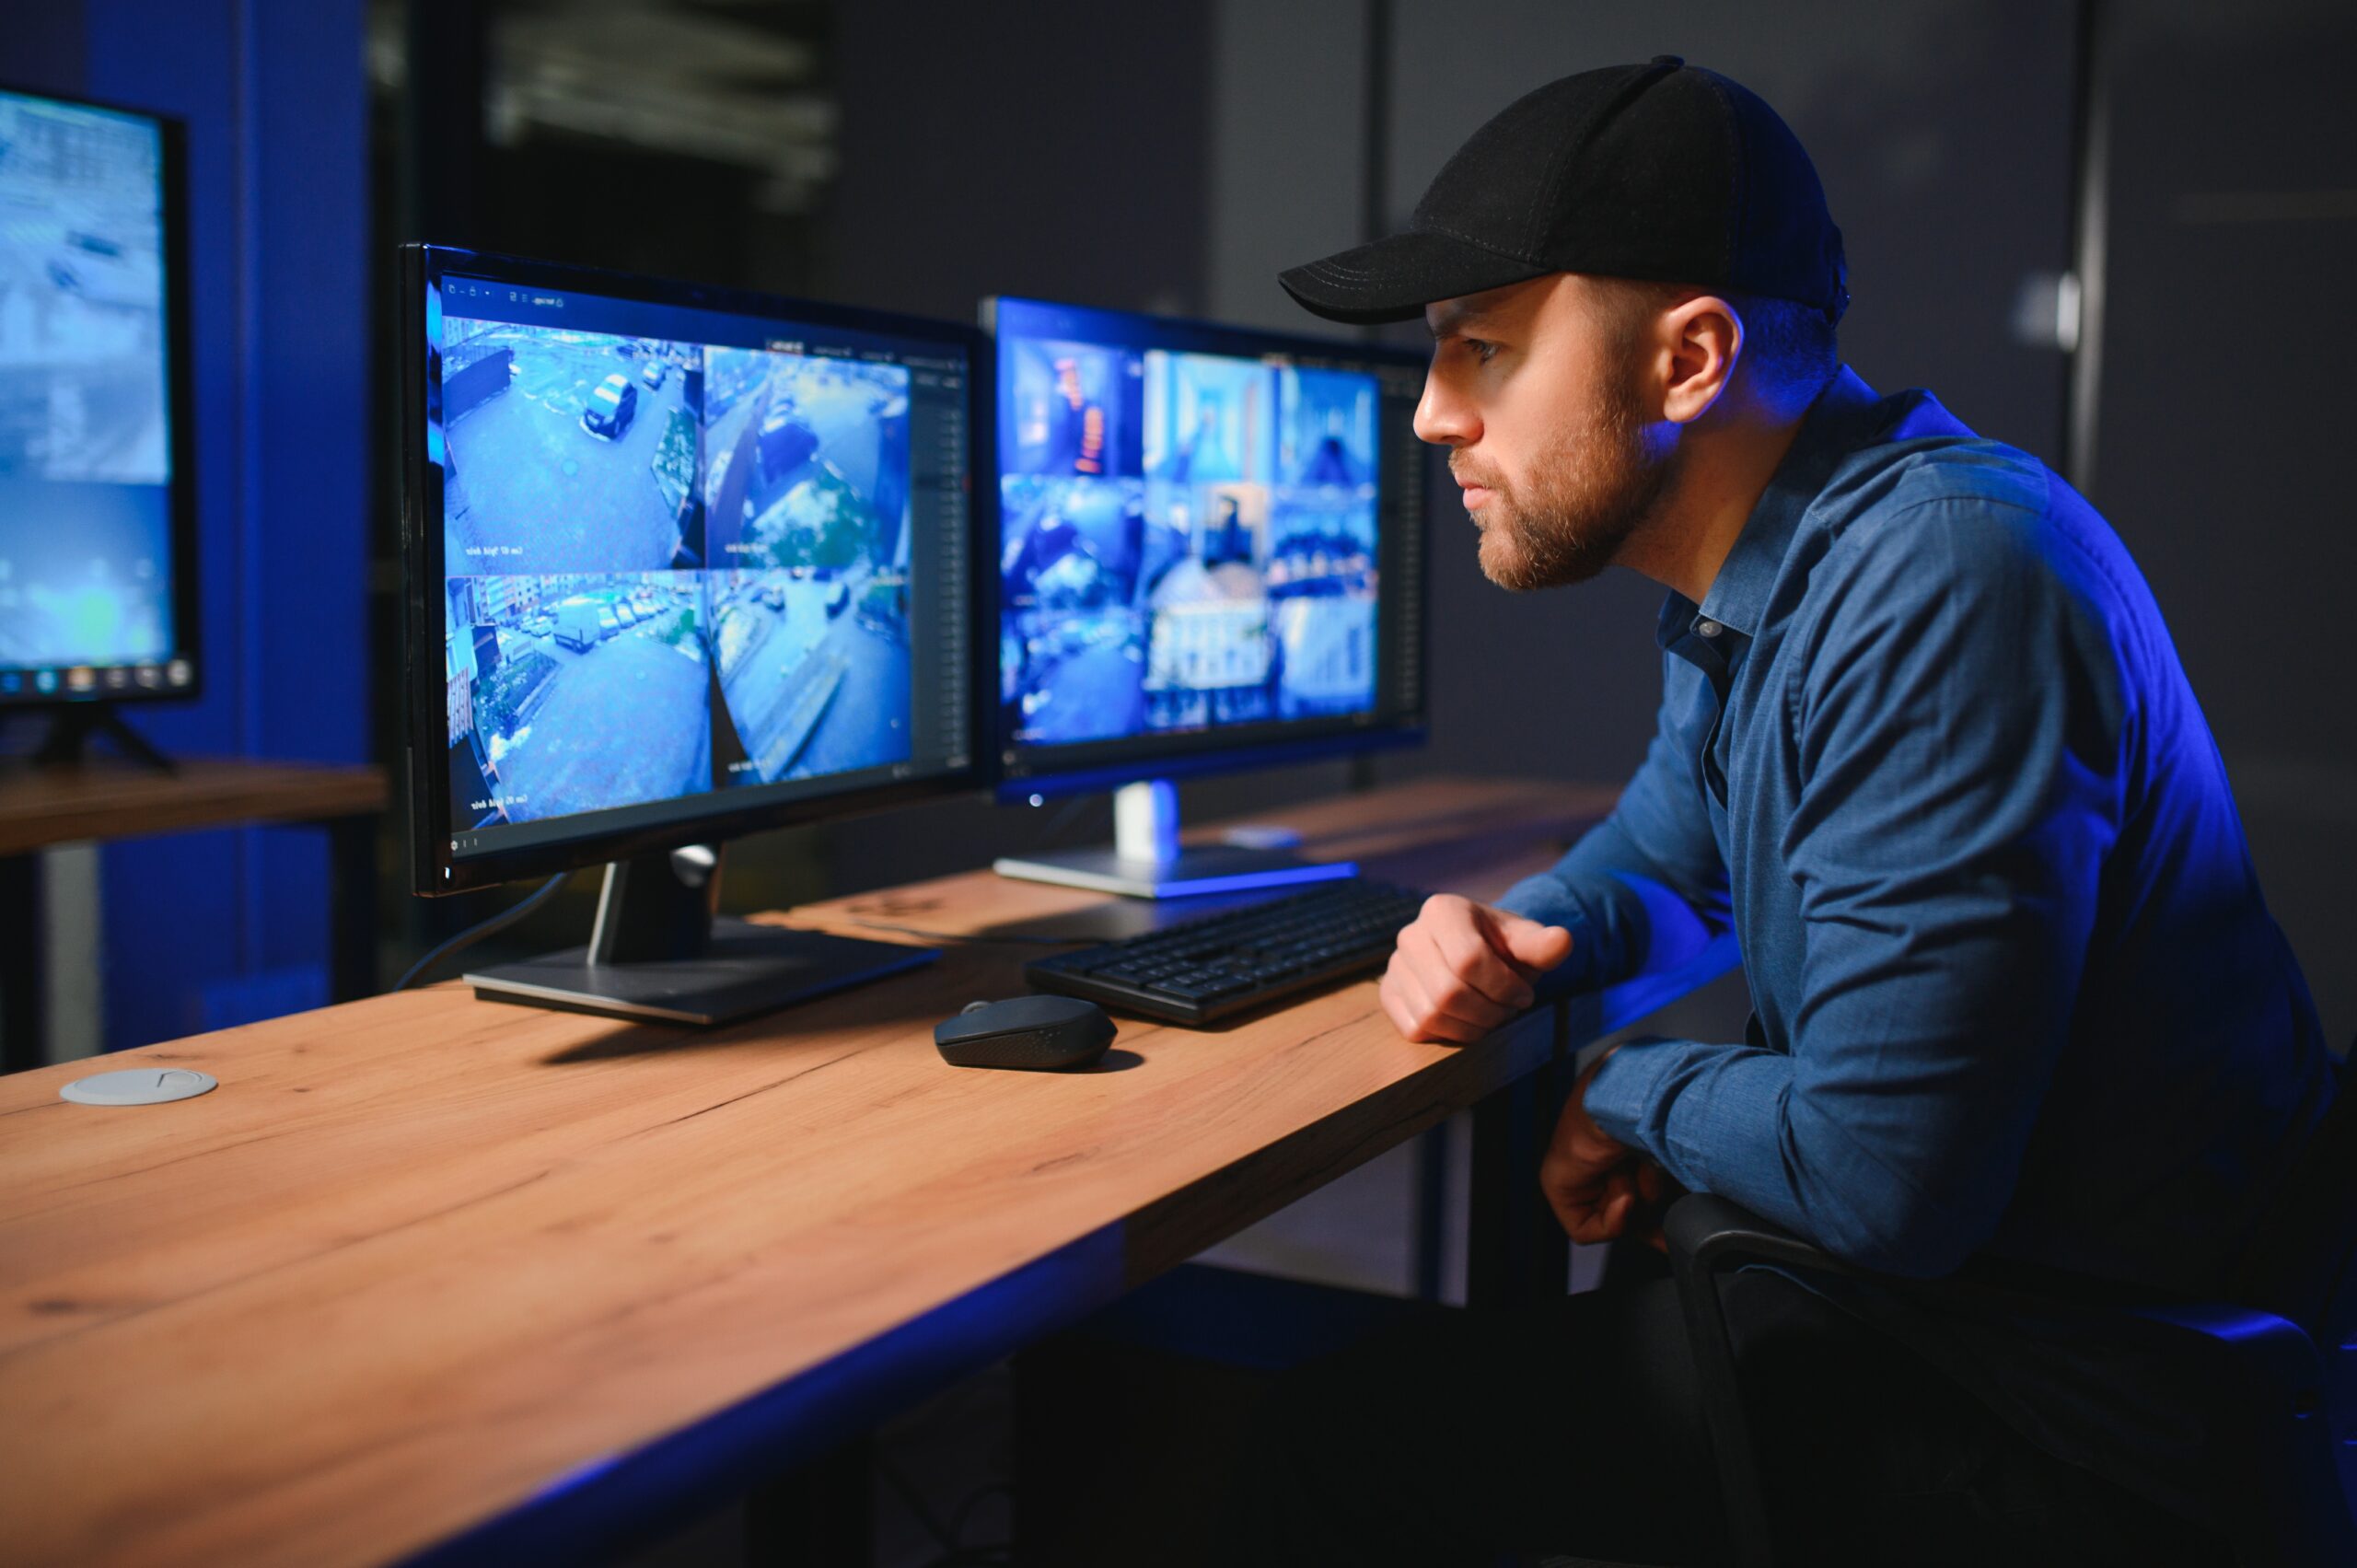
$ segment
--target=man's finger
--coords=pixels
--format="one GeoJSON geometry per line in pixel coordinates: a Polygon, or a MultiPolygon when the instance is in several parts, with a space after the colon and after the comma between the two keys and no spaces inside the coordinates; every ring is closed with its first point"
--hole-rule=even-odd
{"type": "Polygon", "coordinates": [[[1558,967],[1569,958],[1574,942],[1571,933],[1562,926],[1547,925],[1504,911],[1487,910],[1493,946],[1534,974],[1542,974],[1558,967]]]}
{"type": "Polygon", "coordinates": [[[1412,966],[1399,952],[1395,954],[1381,988],[1387,1009],[1404,1038],[1418,1041],[1466,1044],[1479,1040],[1489,1032],[1487,1026],[1455,1016],[1434,1002],[1412,966]]]}
{"type": "Polygon", "coordinates": [[[1590,1207],[1583,1221],[1570,1228],[1571,1239],[1585,1244],[1593,1244],[1615,1239],[1625,1230],[1632,1194],[1623,1190],[1590,1207]]]}
{"type": "Polygon", "coordinates": [[[1528,981],[1492,943],[1489,933],[1473,917],[1469,907],[1431,912],[1409,929],[1432,944],[1441,961],[1460,980],[1500,1006],[1516,1013],[1530,1007],[1536,997],[1528,981]]]}
{"type": "Polygon", "coordinates": [[[1517,1010],[1503,1005],[1469,983],[1451,966],[1435,943],[1432,933],[1420,923],[1402,931],[1393,958],[1406,964],[1435,1011],[1445,1013],[1486,1033],[1506,1023],[1517,1010]]]}
{"type": "Polygon", "coordinates": [[[1624,1163],[1608,1167],[1564,1167],[1559,1165],[1552,1179],[1542,1179],[1542,1190],[1570,1238],[1585,1244],[1612,1239],[1624,1230],[1635,1198],[1631,1168],[1624,1163]]]}
{"type": "Polygon", "coordinates": [[[1378,994],[1380,1005],[1403,1038],[1414,1040],[1420,1022],[1414,1016],[1403,994],[1402,988],[1393,973],[1388,970],[1379,986],[1378,994]]]}

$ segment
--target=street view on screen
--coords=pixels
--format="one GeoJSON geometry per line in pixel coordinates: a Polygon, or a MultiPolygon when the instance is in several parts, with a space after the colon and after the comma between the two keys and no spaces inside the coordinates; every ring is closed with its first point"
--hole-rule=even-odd
{"type": "Polygon", "coordinates": [[[161,134],[155,122],[134,116],[0,91],[0,697],[74,696],[102,687],[189,685],[188,666],[176,659],[172,574],[171,445],[161,134]]]}
{"type": "Polygon", "coordinates": [[[1057,745],[1242,724],[1364,714],[1376,705],[1378,381],[1371,374],[1032,333],[1016,302],[1003,303],[1000,315],[1001,689],[1008,736],[1026,745],[1057,745]]]}
{"type": "MultiPolygon", "coordinates": [[[[447,279],[440,301],[435,421],[442,479],[448,724],[453,829],[479,830],[755,786],[906,768],[935,704],[921,700],[911,645],[912,587],[930,559],[914,510],[911,365],[795,343],[759,346],[604,328],[712,315],[447,279]]],[[[761,343],[777,323],[721,320],[719,327],[761,343]]],[[[961,382],[929,377],[943,406],[962,406],[961,382]]]]}

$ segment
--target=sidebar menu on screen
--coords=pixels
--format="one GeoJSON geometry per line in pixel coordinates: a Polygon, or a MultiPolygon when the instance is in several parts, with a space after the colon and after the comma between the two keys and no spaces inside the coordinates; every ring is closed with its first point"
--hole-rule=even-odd
{"type": "Polygon", "coordinates": [[[967,427],[968,370],[956,361],[931,362],[911,356],[904,361],[911,372],[911,549],[914,586],[911,621],[914,726],[912,764],[923,769],[964,766],[969,760],[970,544],[969,535],[971,500],[968,480],[971,436],[967,427]]]}

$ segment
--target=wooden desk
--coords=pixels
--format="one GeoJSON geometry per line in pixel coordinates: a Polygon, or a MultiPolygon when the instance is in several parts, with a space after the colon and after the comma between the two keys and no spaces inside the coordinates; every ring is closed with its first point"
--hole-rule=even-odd
{"type": "MultiPolygon", "coordinates": [[[[447,1560],[517,1562],[603,1537],[646,1512],[705,1505],[1054,1329],[1545,1063],[1565,1041],[1546,1013],[1467,1050],[1404,1042],[1380,1014],[1371,981],[1207,1031],[1123,1019],[1109,1069],[1074,1076],[960,1071],[940,1063],[929,1028],[970,998],[1012,993],[1027,948],[957,947],[923,972],[704,1034],[480,1003],[454,983],[128,1052],[114,1064],[168,1061],[216,1074],[218,1091],[161,1109],[100,1109],[59,1102],[65,1067],[0,1081],[0,1530],[6,1562],[366,1564],[434,1549],[447,1560]]],[[[1552,856],[1607,797],[1527,784],[1433,781],[1289,812],[1316,853],[1357,854],[1372,872],[1489,895],[1552,856]]],[[[796,912],[795,923],[878,935],[863,920],[978,933],[1096,905],[1095,895],[970,874],[796,912]]]]}
{"type": "MultiPolygon", "coordinates": [[[[249,824],[318,824],[327,831],[330,852],[331,994],[343,1000],[374,991],[374,828],[388,798],[382,769],[198,759],[180,761],[171,774],[109,760],[39,770],[11,757],[0,760],[0,926],[13,934],[35,931],[39,923],[38,852],[65,843],[110,841],[249,824]]],[[[39,943],[11,937],[0,954],[0,1039],[6,1046],[0,1071],[38,1065],[44,1040],[39,943]]]]}

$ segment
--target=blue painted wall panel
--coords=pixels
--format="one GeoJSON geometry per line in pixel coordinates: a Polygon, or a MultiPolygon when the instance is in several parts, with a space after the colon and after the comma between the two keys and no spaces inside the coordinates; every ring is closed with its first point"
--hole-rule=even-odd
{"type": "MultiPolygon", "coordinates": [[[[249,330],[256,387],[249,401],[249,449],[255,466],[252,536],[260,545],[250,577],[266,614],[248,645],[254,754],[273,758],[346,762],[366,760],[370,683],[366,665],[367,517],[366,372],[367,122],[362,7],[357,0],[250,0],[249,127],[243,140],[259,182],[250,200],[248,276],[255,292],[249,330]]],[[[329,877],[321,834],[284,830],[256,835],[250,964],[268,972],[324,963],[329,877]]]]}

